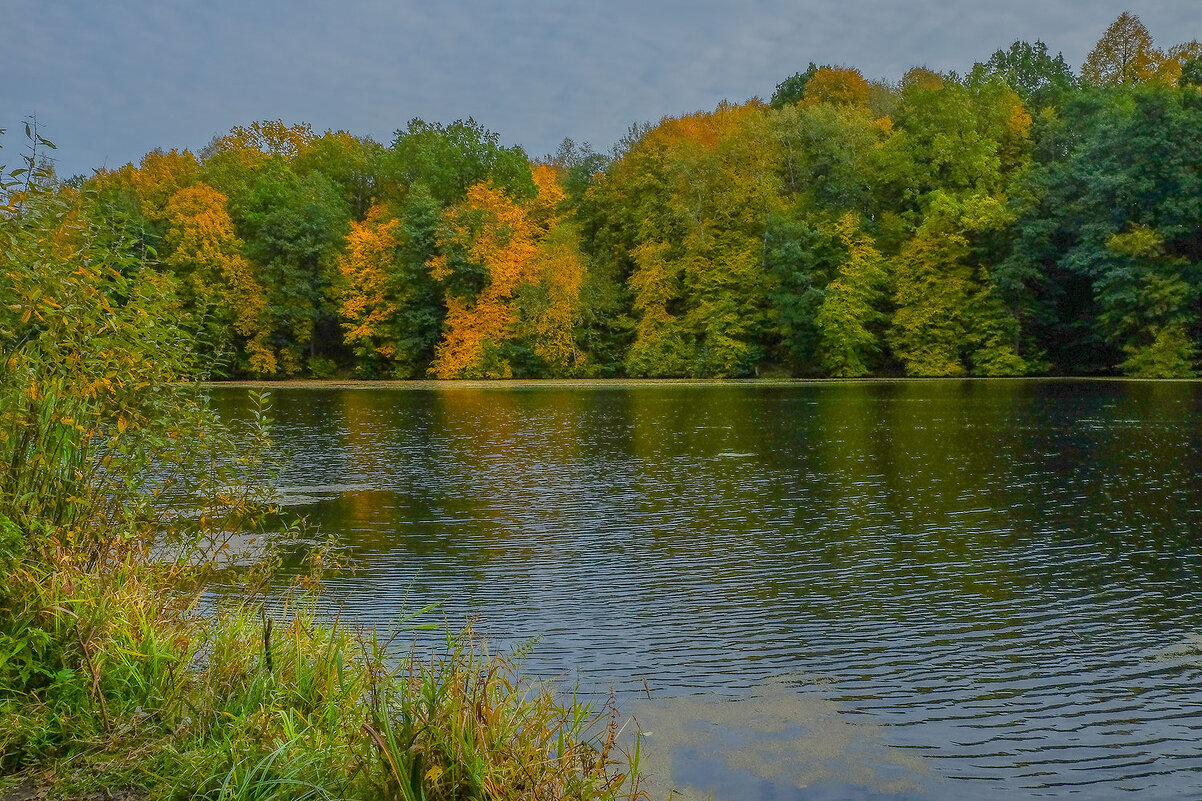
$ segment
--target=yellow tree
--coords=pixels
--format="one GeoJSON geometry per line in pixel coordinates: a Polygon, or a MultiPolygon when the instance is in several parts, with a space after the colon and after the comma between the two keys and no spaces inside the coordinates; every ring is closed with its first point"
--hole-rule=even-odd
{"type": "Polygon", "coordinates": [[[832,104],[862,106],[867,104],[870,89],[869,85],[859,70],[848,68],[823,67],[817,71],[807,83],[802,102],[805,105],[823,102],[832,104]]]}
{"type": "Polygon", "coordinates": [[[585,265],[577,226],[564,215],[562,208],[566,196],[560,171],[552,165],[539,164],[532,171],[538,195],[528,203],[530,219],[542,232],[535,257],[528,273],[528,285],[523,290],[519,299],[522,326],[520,334],[529,344],[534,354],[543,364],[545,374],[559,376],[577,374],[586,368],[587,358],[576,342],[576,329],[582,321],[580,298],[585,276],[585,265]]]}
{"type": "Polygon", "coordinates": [[[1154,47],[1151,35],[1136,15],[1124,11],[1107,29],[1085,60],[1082,66],[1082,78],[1089,83],[1100,86],[1127,85],[1147,82],[1155,77],[1165,55],[1154,47]]]}
{"type": "Polygon", "coordinates": [[[714,117],[729,117],[723,124],[729,125],[713,149],[682,161],[674,200],[678,211],[688,223],[683,240],[682,276],[686,290],[687,309],[682,320],[696,347],[691,370],[698,375],[726,377],[752,374],[760,355],[760,346],[768,321],[768,275],[764,267],[765,233],[769,216],[780,208],[778,162],[774,139],[762,107],[755,102],[727,110],[720,107],[714,117]]]}
{"type": "Polygon", "coordinates": [[[436,378],[505,378],[513,375],[510,364],[499,351],[509,337],[517,317],[513,303],[514,292],[529,275],[531,265],[537,253],[537,230],[525,208],[489,181],[472,186],[463,201],[446,211],[443,230],[438,239],[440,254],[430,262],[432,277],[444,285],[446,292],[446,315],[443,338],[437,347],[430,371],[436,378]],[[465,274],[474,277],[474,281],[461,281],[465,274]]]}
{"type": "Polygon", "coordinates": [[[102,192],[128,193],[136,200],[138,209],[148,220],[157,223],[162,221],[165,207],[172,196],[182,188],[193,185],[200,180],[201,167],[191,152],[185,150],[181,152],[173,149],[167,152],[157,150],[145,155],[138,166],[127,164],[116,170],[98,170],[91,182],[92,187],[102,192]]]}
{"type": "Polygon", "coordinates": [[[361,359],[370,359],[373,354],[388,359],[395,358],[397,351],[396,344],[389,335],[389,327],[394,321],[399,307],[392,288],[397,249],[400,245],[400,221],[390,215],[385,206],[377,205],[370,209],[363,223],[352,222],[345,250],[336,263],[341,279],[339,312],[343,320],[344,341],[354,349],[361,359]]]}
{"type": "Polygon", "coordinates": [[[531,172],[536,190],[536,195],[526,203],[531,222],[539,226],[544,234],[563,219],[563,204],[568,194],[564,190],[559,170],[551,164],[538,164],[533,166],[531,172]]]}
{"type": "Polygon", "coordinates": [[[191,186],[200,180],[201,167],[190,151],[179,152],[174,149],[168,152],[154,151],[145,155],[138,169],[131,172],[130,182],[138,198],[143,213],[147,218],[157,222],[162,220],[167,206],[173,195],[181,189],[191,186]]]}
{"type": "Polygon", "coordinates": [[[276,358],[268,342],[271,326],[264,290],[255,277],[251,265],[241,254],[242,246],[226,209],[226,196],[206,184],[200,183],[175,192],[162,213],[168,227],[165,239],[169,252],[162,262],[179,277],[184,286],[186,300],[198,317],[215,337],[228,339],[234,331],[244,339],[251,371],[265,375],[277,372],[276,358]]]}
{"type": "Polygon", "coordinates": [[[632,375],[684,375],[727,376],[748,374],[753,370],[767,315],[767,276],[763,268],[764,232],[767,219],[779,201],[775,144],[758,100],[739,106],[723,103],[713,112],[665,120],[647,134],[615,173],[616,179],[630,182],[632,193],[648,195],[637,226],[637,239],[628,250],[633,267],[629,281],[636,315],[635,339],[626,356],[626,368],[632,375]]]}
{"type": "Polygon", "coordinates": [[[228,151],[240,154],[245,161],[257,162],[261,156],[278,155],[289,161],[305,150],[317,137],[308,122],[289,126],[279,119],[254,122],[247,126],[236,126],[227,134],[217,139],[210,145],[210,149],[216,151],[228,151]]]}
{"type": "Polygon", "coordinates": [[[1157,79],[1170,86],[1178,86],[1185,63],[1193,59],[1202,59],[1202,43],[1197,40],[1192,41],[1177,45],[1169,49],[1157,71],[1157,79]]]}
{"type": "Polygon", "coordinates": [[[941,191],[934,192],[925,219],[902,249],[894,267],[894,303],[896,307],[888,339],[895,356],[902,362],[909,376],[961,376],[970,370],[977,375],[1022,375],[1030,366],[1016,353],[1017,323],[1001,302],[986,265],[975,262],[972,238],[984,232],[1000,230],[1012,219],[1002,198],[981,195],[959,198],[941,191]]]}
{"type": "Polygon", "coordinates": [[[530,270],[530,283],[520,290],[518,299],[521,317],[519,338],[527,342],[536,357],[541,361],[543,374],[555,377],[577,375],[587,370],[588,358],[576,341],[576,330],[582,322],[581,295],[586,270],[580,244],[580,235],[576,225],[565,221],[556,225],[539,244],[538,251],[530,270]]]}
{"type": "Polygon", "coordinates": [[[558,168],[542,163],[531,168],[536,193],[529,199],[515,200],[490,182],[472,186],[463,202],[447,210],[439,243],[440,254],[431,261],[432,276],[444,286],[447,312],[443,339],[437,348],[430,373],[440,378],[505,378],[513,374],[509,354],[515,346],[526,346],[541,362],[544,373],[570,375],[582,369],[586,360],[575,342],[575,330],[581,319],[579,304],[585,271],[577,229],[564,215],[566,195],[558,168]]]}

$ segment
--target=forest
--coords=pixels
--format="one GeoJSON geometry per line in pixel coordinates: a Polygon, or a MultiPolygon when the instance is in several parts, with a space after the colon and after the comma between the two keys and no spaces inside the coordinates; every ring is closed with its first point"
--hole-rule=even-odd
{"type": "Polygon", "coordinates": [[[446,124],[412,120],[386,145],[348,133],[271,120],[233,128],[200,151],[156,150],[135,164],[62,181],[58,190],[171,286],[177,316],[215,365],[214,377],[419,378],[1122,375],[1165,378],[1195,375],[1202,335],[1202,45],[1195,41],[1160,49],[1136,16],[1124,13],[1106,30],[1077,73],[1042,42],[1017,42],[958,75],[914,67],[894,83],[869,80],[853,67],[815,64],[782,80],[771,96],[632,127],[608,155],[566,138],[555,154],[533,159],[472,119],[446,124]]]}

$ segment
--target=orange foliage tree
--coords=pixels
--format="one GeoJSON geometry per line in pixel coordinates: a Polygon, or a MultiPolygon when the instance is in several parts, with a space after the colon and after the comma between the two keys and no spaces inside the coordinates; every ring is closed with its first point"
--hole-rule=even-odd
{"type": "Polygon", "coordinates": [[[564,215],[563,207],[566,196],[558,169],[544,163],[531,169],[536,192],[530,199],[514,199],[489,181],[470,187],[464,200],[447,210],[439,240],[439,254],[430,261],[432,276],[444,286],[447,312],[443,338],[436,350],[430,373],[439,378],[505,378],[514,375],[509,353],[517,346],[527,346],[549,374],[571,374],[581,369],[585,360],[574,339],[579,316],[579,299],[585,271],[577,231],[564,215]]]}
{"type": "Polygon", "coordinates": [[[499,352],[517,318],[512,301],[515,290],[528,276],[537,251],[538,232],[523,206],[488,181],[471,187],[463,201],[448,209],[444,220],[445,228],[439,237],[440,254],[430,261],[432,277],[446,286],[446,316],[443,339],[438,345],[430,372],[437,378],[506,378],[512,376],[511,365],[499,352]],[[481,286],[474,292],[455,281],[458,272],[474,272],[481,286]]]}

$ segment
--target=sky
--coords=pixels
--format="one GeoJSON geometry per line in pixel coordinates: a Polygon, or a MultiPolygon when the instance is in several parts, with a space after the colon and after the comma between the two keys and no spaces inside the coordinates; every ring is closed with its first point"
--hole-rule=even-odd
{"type": "Polygon", "coordinates": [[[8,128],[0,161],[13,166],[23,145],[22,119],[35,113],[46,137],[58,144],[57,167],[62,176],[125,164],[156,148],[202,148],[213,136],[258,119],[310,122],[316,130],[341,129],[385,143],[414,116],[443,123],[470,116],[535,157],[551,152],[565,136],[607,152],[633,123],[712,108],[722,100],[769,99],[776,84],[812,62],[856,66],[870,79],[896,80],[912,65],[963,72],[1015,40],[1042,40],[1076,69],[1108,25],[1125,9],[1139,15],[1161,48],[1202,36],[1202,1],[1162,0],[1138,6],[1104,0],[749,0],[738,2],[663,0],[440,0],[205,0],[196,3],[177,0],[0,0],[5,43],[0,50],[0,127],[8,128]]]}

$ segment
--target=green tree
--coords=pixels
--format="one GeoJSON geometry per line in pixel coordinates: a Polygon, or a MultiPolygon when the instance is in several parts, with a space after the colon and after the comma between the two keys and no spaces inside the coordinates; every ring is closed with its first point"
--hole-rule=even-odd
{"type": "Polygon", "coordinates": [[[804,96],[807,85],[809,81],[820,68],[811,61],[804,72],[798,72],[786,79],[776,86],[770,101],[771,107],[777,109],[788,107],[801,101],[804,96]]]}
{"type": "Polygon", "coordinates": [[[1016,40],[1007,50],[997,50],[987,62],[976,64],[970,77],[972,82],[981,82],[992,77],[1000,78],[1019,95],[1028,108],[1039,109],[1048,106],[1058,106],[1077,89],[1077,79],[1060,52],[1053,58],[1042,41],[1031,43],[1016,40]]]}
{"type": "Polygon", "coordinates": [[[342,341],[337,315],[330,295],[336,254],[341,251],[351,215],[338,189],[321,173],[312,173],[300,178],[282,158],[272,157],[250,175],[250,182],[230,194],[230,214],[244,243],[244,253],[255,267],[258,281],[266,290],[271,315],[275,325],[274,343],[280,348],[280,368],[286,375],[301,372],[303,355],[326,357],[336,352],[342,341]]]}
{"type": "Polygon", "coordinates": [[[1179,81],[1179,85],[1183,87],[1192,87],[1197,88],[1202,87],[1202,58],[1198,57],[1193,57],[1183,62],[1181,75],[1179,81]]]}
{"type": "Polygon", "coordinates": [[[393,144],[383,159],[381,167],[385,177],[403,188],[421,185],[443,206],[460,200],[471,186],[489,180],[515,198],[531,198],[535,193],[527,156],[519,146],[505,148],[499,144],[499,136],[471,119],[455,121],[447,126],[414,118],[405,129],[397,131],[393,144]]]}
{"type": "Polygon", "coordinates": [[[573,203],[579,204],[588,188],[592,185],[596,177],[604,172],[611,162],[610,158],[604,154],[596,153],[589,142],[577,143],[570,138],[564,138],[555,153],[544,157],[543,162],[554,166],[564,174],[564,186],[573,203]]]}
{"type": "Polygon", "coordinates": [[[1193,376],[1197,347],[1188,334],[1188,327],[1195,314],[1199,285],[1186,279],[1188,263],[1183,258],[1167,255],[1163,237],[1154,229],[1135,224],[1127,232],[1113,234],[1105,244],[1114,260],[1100,275],[1095,287],[1104,304],[1099,319],[1109,339],[1120,345],[1125,358],[1119,366],[1128,374],[1143,377],[1160,378],[1193,376]]]}
{"type": "Polygon", "coordinates": [[[1010,375],[1026,373],[1028,365],[1015,350],[1020,326],[998,297],[987,266],[976,261],[974,243],[982,232],[1003,227],[1011,220],[1002,202],[987,196],[973,196],[962,200],[944,192],[936,192],[921,225],[899,255],[895,272],[895,312],[889,334],[890,347],[910,376],[959,376],[971,372],[984,375],[1010,375]]]}
{"type": "Polygon", "coordinates": [[[380,161],[385,150],[378,143],[366,138],[359,138],[343,131],[328,132],[309,142],[291,161],[292,170],[302,179],[313,173],[320,173],[335,186],[354,220],[363,221],[380,196],[380,161]]]}
{"type": "Polygon", "coordinates": [[[892,132],[892,122],[887,118],[878,118],[866,107],[816,103],[811,105],[795,106],[768,113],[769,126],[774,139],[773,148],[779,152],[778,168],[784,192],[794,197],[801,197],[815,207],[837,213],[849,210],[869,214],[876,183],[875,152],[892,132]]]}
{"type": "Polygon", "coordinates": [[[1193,155],[1202,150],[1202,107],[1194,92],[1153,85],[1100,89],[1084,93],[1063,108],[1062,117],[1048,132],[1049,142],[1016,194],[1022,200],[1010,256],[1006,262],[1007,282],[1020,287],[1029,311],[1024,314],[1030,337],[1046,349],[1059,369],[1067,372],[1113,370],[1132,357],[1131,349],[1148,345],[1171,319],[1187,320],[1188,338],[1197,339],[1197,291],[1202,248],[1202,169],[1193,155]],[[1138,238],[1123,238],[1144,231],[1146,246],[1137,248],[1138,238]]]}
{"type": "Polygon", "coordinates": [[[804,208],[775,214],[769,220],[765,234],[765,265],[770,277],[769,297],[771,313],[772,353],[795,374],[821,375],[819,355],[821,333],[815,321],[826,292],[845,256],[845,251],[829,226],[810,216],[804,208]]]}
{"type": "Polygon", "coordinates": [[[884,296],[883,287],[887,278],[882,257],[873,245],[871,239],[862,233],[859,220],[848,212],[836,223],[836,232],[841,245],[846,251],[846,257],[833,281],[826,287],[825,295],[814,319],[820,338],[819,357],[825,372],[836,377],[859,377],[869,373],[868,358],[879,349],[876,324],[884,319],[878,308],[884,296]]]}

